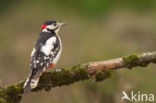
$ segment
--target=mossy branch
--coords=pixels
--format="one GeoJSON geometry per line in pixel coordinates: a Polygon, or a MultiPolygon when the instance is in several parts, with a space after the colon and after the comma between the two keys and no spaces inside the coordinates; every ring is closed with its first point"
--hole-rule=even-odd
{"type": "MultiPolygon", "coordinates": [[[[133,67],[139,66],[144,67],[148,65],[150,63],[156,63],[156,51],[154,52],[150,52],[139,54],[134,54],[120,58],[110,60],[94,62],[90,62],[82,64],[76,65],[70,68],[66,68],[59,70],[61,71],[47,72],[43,73],[43,74],[41,77],[38,85],[37,88],[33,89],[32,92],[36,92],[42,90],[50,91],[52,87],[67,85],[71,84],[78,81],[84,81],[82,80],[92,79],[96,81],[101,81],[107,78],[111,77],[111,71],[125,67],[130,69],[133,67]]],[[[0,103],[19,103],[22,97],[23,91],[23,85],[25,80],[22,80],[22,81],[3,87],[0,88],[0,103]]]]}

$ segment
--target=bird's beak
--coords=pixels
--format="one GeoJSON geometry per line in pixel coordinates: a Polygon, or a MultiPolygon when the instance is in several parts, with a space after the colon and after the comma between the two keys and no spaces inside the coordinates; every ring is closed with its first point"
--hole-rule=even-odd
{"type": "Polygon", "coordinates": [[[59,23],[60,28],[61,27],[67,24],[68,23],[59,23]]]}

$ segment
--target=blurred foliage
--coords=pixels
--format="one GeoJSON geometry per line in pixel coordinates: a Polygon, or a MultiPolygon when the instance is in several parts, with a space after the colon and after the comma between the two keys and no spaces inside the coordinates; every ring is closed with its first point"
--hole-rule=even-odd
{"type": "Polygon", "coordinates": [[[64,0],[63,2],[60,0],[61,1],[57,0],[56,1],[56,2],[61,4],[64,5],[68,6],[73,9],[77,10],[78,12],[82,13],[82,15],[90,16],[93,17],[102,16],[109,12],[111,9],[113,5],[111,4],[113,4],[113,0],[64,0]]]}
{"type": "MultiPolygon", "coordinates": [[[[156,1],[154,0],[116,0],[118,1],[110,0],[37,0],[42,3],[43,3],[47,2],[51,4],[56,3],[61,7],[63,6],[63,8],[69,7],[70,9],[74,9],[83,15],[90,16],[91,18],[96,17],[103,16],[112,11],[114,7],[118,6],[126,8],[129,8],[133,10],[134,11],[143,12],[155,9],[156,5],[156,1]]],[[[12,1],[8,0],[1,0],[0,3],[0,10],[1,12],[6,10],[7,9],[11,6],[13,5],[15,6],[17,2],[25,2],[30,0],[21,0],[23,1],[17,0],[12,1]]],[[[34,1],[36,0],[31,0],[34,1]]]]}
{"type": "Polygon", "coordinates": [[[8,9],[9,9],[11,5],[15,5],[15,3],[16,3],[20,0],[0,0],[0,10],[1,14],[4,12],[8,9]]]}
{"type": "MultiPolygon", "coordinates": [[[[60,34],[63,44],[63,52],[61,58],[57,67],[68,67],[86,61],[91,61],[102,60],[119,57],[129,54],[150,51],[155,50],[156,38],[156,0],[87,0],[0,0],[0,70],[0,85],[10,84],[25,78],[27,76],[29,69],[30,54],[34,43],[40,31],[40,26],[46,19],[53,19],[59,21],[65,21],[69,24],[61,30],[60,34]]],[[[76,83],[68,87],[56,88],[52,90],[48,93],[42,92],[26,95],[25,95],[21,103],[58,103],[64,101],[64,103],[104,103],[120,103],[121,94],[123,90],[127,91],[136,90],[146,93],[151,92],[156,94],[156,84],[152,79],[156,77],[155,74],[156,70],[154,65],[150,65],[145,69],[135,69],[132,71],[127,70],[114,72],[112,78],[104,81],[104,82],[95,83],[90,81],[76,83]]]]}

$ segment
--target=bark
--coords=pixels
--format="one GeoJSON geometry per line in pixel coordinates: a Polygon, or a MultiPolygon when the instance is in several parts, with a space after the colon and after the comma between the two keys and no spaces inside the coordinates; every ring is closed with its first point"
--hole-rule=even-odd
{"type": "MultiPolygon", "coordinates": [[[[85,63],[76,65],[70,68],[68,68],[60,69],[59,71],[49,72],[45,72],[41,77],[38,85],[37,88],[33,89],[32,92],[36,92],[45,89],[43,90],[50,91],[51,89],[52,88],[58,86],[68,85],[78,81],[81,81],[89,79],[93,79],[97,81],[101,81],[110,77],[111,77],[111,71],[114,70],[124,68],[132,69],[132,68],[137,66],[144,67],[151,63],[156,63],[156,51],[152,52],[150,52],[139,54],[134,54],[127,56],[115,59],[102,61],[92,62],[85,63]]],[[[23,85],[25,80],[23,80],[18,82],[4,87],[0,87],[0,103],[19,103],[22,97],[23,93],[23,85]]]]}

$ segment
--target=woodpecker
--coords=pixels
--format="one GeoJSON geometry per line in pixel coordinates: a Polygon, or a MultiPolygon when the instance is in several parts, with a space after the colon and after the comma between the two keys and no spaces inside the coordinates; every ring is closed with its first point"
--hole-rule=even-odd
{"type": "Polygon", "coordinates": [[[62,49],[62,46],[60,36],[59,38],[58,33],[61,27],[67,23],[59,23],[55,21],[51,20],[47,20],[49,21],[44,22],[41,27],[41,31],[39,36],[35,44],[31,54],[30,71],[28,76],[25,82],[23,88],[24,86],[24,93],[29,93],[31,90],[32,89],[36,88],[40,77],[45,70],[49,68],[54,68],[54,67],[58,61],[60,57],[62,49]]]}

